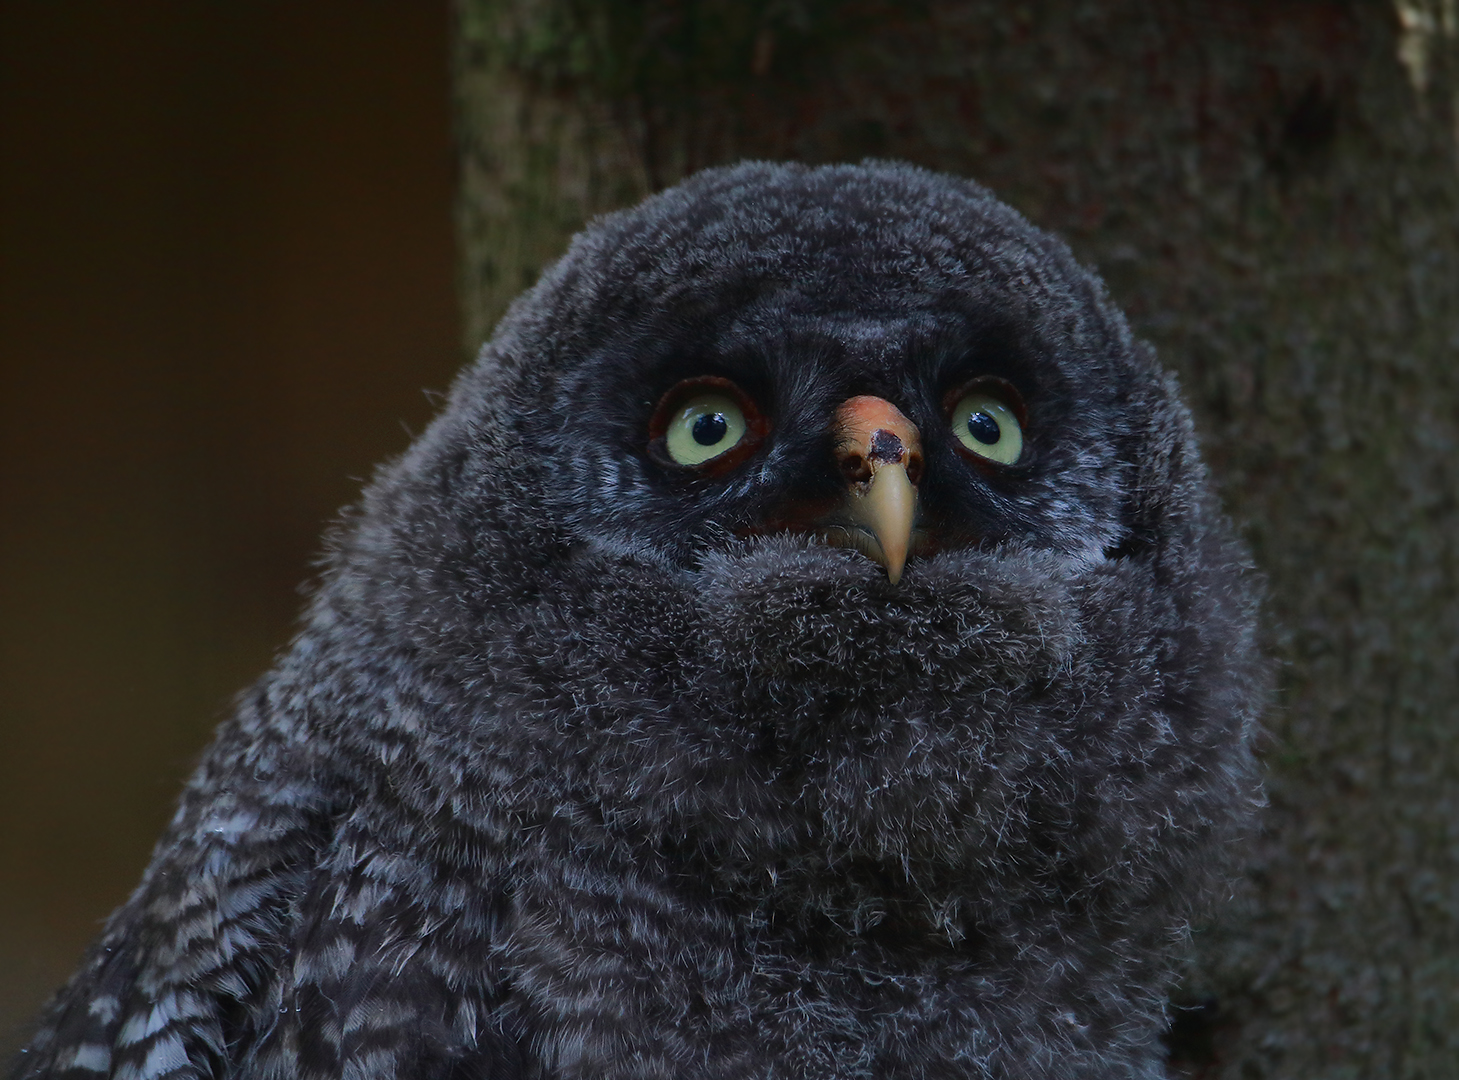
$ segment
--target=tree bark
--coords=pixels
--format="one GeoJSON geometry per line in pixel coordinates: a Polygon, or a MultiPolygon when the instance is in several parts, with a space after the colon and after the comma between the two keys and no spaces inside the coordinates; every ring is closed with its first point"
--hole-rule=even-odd
{"type": "Polygon", "coordinates": [[[890,156],[979,179],[1098,268],[1137,330],[1182,377],[1224,498],[1269,579],[1268,638],[1281,670],[1264,751],[1271,806],[1242,855],[1245,871],[1216,923],[1199,931],[1171,1035],[1171,1075],[1196,1077],[1453,1077],[1459,1057],[1459,761],[1456,745],[1459,553],[1459,241],[1454,0],[1223,2],[923,0],[459,0],[456,65],[462,170],[459,222],[467,345],[476,348],[504,309],[590,216],[634,200],[702,166],[756,156],[819,162],[890,156]]]}

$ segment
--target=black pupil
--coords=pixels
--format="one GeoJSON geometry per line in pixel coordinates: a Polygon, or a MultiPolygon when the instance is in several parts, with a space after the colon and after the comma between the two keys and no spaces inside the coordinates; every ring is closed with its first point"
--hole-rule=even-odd
{"type": "Polygon", "coordinates": [[[713,446],[724,438],[728,428],[728,423],[722,414],[716,413],[707,413],[700,416],[693,424],[692,433],[694,440],[699,444],[705,446],[713,446]]]}
{"type": "Polygon", "coordinates": [[[977,440],[986,445],[992,445],[997,443],[1001,436],[1001,430],[996,420],[988,412],[978,411],[970,414],[967,423],[970,434],[977,440]]]}

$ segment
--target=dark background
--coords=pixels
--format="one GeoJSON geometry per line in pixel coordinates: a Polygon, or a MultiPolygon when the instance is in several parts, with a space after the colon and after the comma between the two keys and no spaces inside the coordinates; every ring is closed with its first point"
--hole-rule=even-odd
{"type": "Polygon", "coordinates": [[[456,313],[448,11],[444,3],[0,4],[0,1049],[7,1057],[45,995],[63,981],[104,917],[133,888],[185,775],[234,693],[262,671],[288,638],[322,528],[381,458],[400,451],[433,411],[423,390],[444,389],[462,358],[456,313]]]}
{"type": "Polygon", "coordinates": [[[1270,584],[1265,629],[1279,678],[1264,748],[1270,803],[1219,921],[1195,935],[1180,1075],[1202,1080],[1451,1078],[1459,1052],[1459,249],[1459,31],[1446,0],[1026,0],[456,0],[454,62],[449,5],[380,0],[117,5],[0,0],[0,1052],[137,878],[188,768],[230,700],[287,640],[322,525],[432,412],[422,389],[444,389],[462,353],[586,218],[700,166],[745,156],[827,161],[881,154],[976,177],[1099,269],[1136,330],[1183,379],[1219,489],[1270,584]],[[453,235],[452,61],[459,98],[461,210],[453,235]]]}

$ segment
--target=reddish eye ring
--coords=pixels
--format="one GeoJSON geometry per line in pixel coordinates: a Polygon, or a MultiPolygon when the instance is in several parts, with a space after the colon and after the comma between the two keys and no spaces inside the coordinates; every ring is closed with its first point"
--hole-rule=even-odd
{"type": "Polygon", "coordinates": [[[660,398],[648,425],[647,455],[658,464],[674,471],[704,476],[720,476],[732,470],[754,453],[770,432],[769,421],[746,393],[731,380],[717,376],[699,376],[679,381],[660,398]],[[744,431],[738,442],[723,452],[695,464],[683,464],[672,457],[667,446],[670,426],[679,418],[680,411],[697,396],[711,396],[729,399],[739,410],[744,420],[744,431]]]}

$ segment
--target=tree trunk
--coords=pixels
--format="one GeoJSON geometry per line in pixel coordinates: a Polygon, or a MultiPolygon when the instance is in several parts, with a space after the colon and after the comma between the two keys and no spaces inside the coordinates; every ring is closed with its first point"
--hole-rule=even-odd
{"type": "Polygon", "coordinates": [[[1266,625],[1281,672],[1264,749],[1271,805],[1244,855],[1245,873],[1216,925],[1201,930],[1170,1038],[1173,1075],[1230,1078],[1453,1077],[1459,1059],[1459,757],[1455,748],[1459,562],[1459,317],[1454,0],[1223,2],[927,0],[460,0],[457,61],[463,180],[459,224],[468,346],[475,348],[507,305],[590,215],[631,202],[701,166],[751,157],[830,161],[894,157],[979,179],[1098,268],[1137,329],[1182,376],[1223,495],[1271,582],[1266,625]]]}

